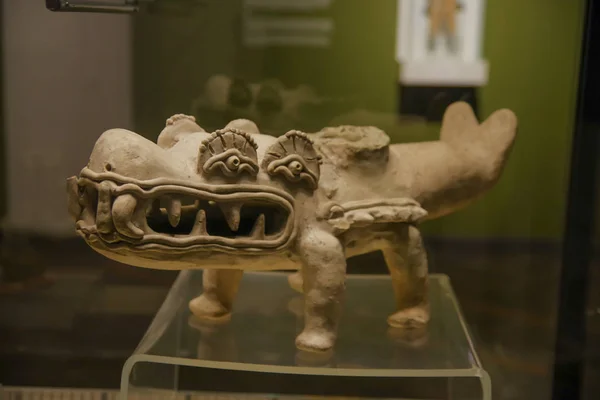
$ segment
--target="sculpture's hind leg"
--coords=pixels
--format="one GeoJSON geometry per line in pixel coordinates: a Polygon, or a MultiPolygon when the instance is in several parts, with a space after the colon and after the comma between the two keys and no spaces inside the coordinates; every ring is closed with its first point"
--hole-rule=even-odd
{"type": "Polygon", "coordinates": [[[230,317],[233,301],[237,293],[241,279],[243,275],[243,270],[225,269],[207,269],[203,271],[203,291],[202,295],[190,301],[189,306],[192,313],[198,318],[218,321],[227,319],[230,317]]]}
{"type": "Polygon", "coordinates": [[[415,226],[402,225],[383,250],[383,254],[388,268],[390,272],[395,295],[397,312],[388,317],[388,324],[393,327],[402,328],[414,328],[421,327],[429,321],[430,315],[428,299],[428,267],[426,254],[419,231],[415,226]]]}

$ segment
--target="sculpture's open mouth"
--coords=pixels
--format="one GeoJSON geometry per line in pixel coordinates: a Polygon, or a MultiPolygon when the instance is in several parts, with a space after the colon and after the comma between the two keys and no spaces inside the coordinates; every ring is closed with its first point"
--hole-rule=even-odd
{"type": "Polygon", "coordinates": [[[133,250],[144,250],[150,248],[162,248],[166,250],[187,251],[194,248],[250,251],[273,250],[285,247],[294,235],[294,211],[291,196],[277,189],[255,185],[185,185],[181,183],[154,181],[138,182],[109,173],[98,174],[84,170],[80,179],[70,182],[73,187],[69,191],[81,208],[77,222],[77,231],[92,244],[100,240],[105,247],[127,247],[133,250]]]}

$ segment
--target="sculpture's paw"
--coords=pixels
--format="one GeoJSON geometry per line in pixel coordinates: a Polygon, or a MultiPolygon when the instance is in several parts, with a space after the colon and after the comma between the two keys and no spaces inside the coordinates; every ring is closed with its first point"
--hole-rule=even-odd
{"type": "Polygon", "coordinates": [[[411,329],[393,327],[389,327],[387,331],[387,337],[393,342],[397,344],[412,348],[419,348],[427,344],[429,340],[429,331],[426,325],[421,326],[423,327],[417,328],[409,328],[411,329]]]}
{"type": "Polygon", "coordinates": [[[296,272],[289,275],[288,276],[288,283],[291,288],[297,292],[302,293],[303,293],[303,278],[301,272],[296,272]]]}
{"type": "Polygon", "coordinates": [[[296,352],[295,361],[297,366],[310,367],[333,367],[333,364],[335,352],[331,349],[328,351],[323,351],[317,352],[311,351],[309,352],[300,350],[296,352]]]}
{"type": "Polygon", "coordinates": [[[336,336],[334,333],[323,330],[304,330],[296,339],[296,347],[300,350],[310,352],[325,352],[333,348],[335,342],[336,336]]]}
{"type": "Polygon", "coordinates": [[[196,120],[194,116],[192,116],[184,114],[175,114],[166,120],[166,126],[174,125],[177,121],[186,120],[191,120],[189,121],[195,122],[196,120]]]}
{"type": "Polygon", "coordinates": [[[215,322],[223,322],[229,320],[231,317],[231,311],[215,299],[210,298],[204,294],[194,299],[189,302],[189,308],[195,317],[201,320],[205,320],[215,322]]]}
{"type": "Polygon", "coordinates": [[[430,316],[429,306],[420,306],[404,309],[397,312],[388,317],[387,321],[390,326],[396,328],[413,329],[422,328],[429,322],[430,316]]]}

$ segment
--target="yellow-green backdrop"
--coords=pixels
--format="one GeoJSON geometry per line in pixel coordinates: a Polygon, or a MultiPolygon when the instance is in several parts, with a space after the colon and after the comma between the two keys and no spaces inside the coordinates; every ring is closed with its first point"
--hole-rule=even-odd
{"type": "Polygon", "coordinates": [[[515,237],[530,236],[536,238],[559,238],[563,230],[572,136],[574,125],[584,8],[584,0],[489,0],[486,22],[485,55],[491,64],[490,83],[481,90],[482,115],[487,115],[497,108],[510,107],[519,117],[519,133],[509,164],[498,186],[486,197],[469,209],[433,223],[430,229],[442,233],[466,236],[489,235],[515,237]]]}

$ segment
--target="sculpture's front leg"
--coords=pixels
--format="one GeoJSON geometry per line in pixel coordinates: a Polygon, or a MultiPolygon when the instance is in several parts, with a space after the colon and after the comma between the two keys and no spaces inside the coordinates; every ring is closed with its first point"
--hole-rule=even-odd
{"type": "Polygon", "coordinates": [[[243,275],[243,270],[227,269],[207,269],[203,271],[203,291],[202,295],[190,301],[189,306],[190,310],[197,318],[205,320],[220,320],[229,319],[234,299],[238,291],[240,282],[243,275]]]}
{"type": "Polygon", "coordinates": [[[316,228],[309,228],[301,235],[298,245],[298,252],[302,260],[303,290],[305,294],[305,324],[303,332],[296,338],[296,346],[302,350],[319,352],[329,350],[335,343],[341,308],[341,302],[345,287],[346,261],[343,247],[338,239],[330,233],[316,228]]]}

